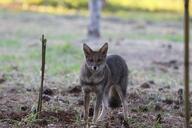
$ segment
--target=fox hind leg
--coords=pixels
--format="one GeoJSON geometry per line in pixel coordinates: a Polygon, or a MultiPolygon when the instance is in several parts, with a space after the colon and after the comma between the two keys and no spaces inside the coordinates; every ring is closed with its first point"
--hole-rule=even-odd
{"type": "Polygon", "coordinates": [[[127,107],[126,94],[127,93],[123,93],[122,88],[120,86],[116,85],[115,88],[121,100],[123,106],[124,114],[124,118],[125,120],[128,116],[128,114],[126,113],[128,113],[127,109],[128,111],[127,107]]]}

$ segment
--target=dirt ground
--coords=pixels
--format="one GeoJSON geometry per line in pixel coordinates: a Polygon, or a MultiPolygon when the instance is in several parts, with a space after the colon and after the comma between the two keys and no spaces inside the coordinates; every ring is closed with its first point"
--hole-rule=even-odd
{"type": "MultiPolygon", "coordinates": [[[[38,88],[40,84],[40,77],[39,72],[40,62],[37,62],[38,59],[31,61],[29,60],[33,58],[25,58],[25,54],[28,54],[29,50],[33,48],[40,49],[39,39],[41,34],[44,32],[48,40],[48,47],[56,45],[60,45],[64,42],[70,42],[71,45],[81,51],[81,57],[79,61],[83,61],[82,51],[81,47],[83,43],[87,43],[92,47],[100,47],[103,42],[109,42],[109,54],[118,54],[124,57],[129,67],[129,83],[127,93],[128,110],[129,116],[127,120],[123,120],[122,115],[122,108],[111,110],[103,121],[96,125],[100,128],[118,128],[122,127],[131,128],[184,128],[183,93],[183,58],[182,29],[182,19],[158,21],[152,18],[146,19],[139,18],[137,19],[124,19],[113,17],[104,17],[102,20],[102,38],[96,42],[85,40],[88,18],[81,16],[60,16],[44,14],[39,14],[27,12],[16,12],[1,10],[0,15],[0,40],[0,54],[3,56],[14,55],[13,62],[1,57],[0,68],[0,128],[37,128],[41,127],[50,128],[75,128],[84,127],[83,116],[83,102],[81,89],[78,80],[78,75],[79,69],[68,73],[60,72],[55,75],[47,73],[45,77],[45,87],[43,95],[43,111],[40,119],[35,119],[35,110],[38,97],[38,88]],[[4,44],[2,41],[12,39],[19,43],[19,45],[12,45],[4,44]],[[21,57],[18,63],[17,57],[21,57]],[[38,67],[33,69],[34,65],[38,67]]],[[[90,121],[93,114],[93,104],[90,109],[90,121]]],[[[66,65],[61,60],[58,65],[66,65]]],[[[55,61],[62,58],[54,56],[55,61]]],[[[47,66],[46,70],[50,70],[47,66]]]]}

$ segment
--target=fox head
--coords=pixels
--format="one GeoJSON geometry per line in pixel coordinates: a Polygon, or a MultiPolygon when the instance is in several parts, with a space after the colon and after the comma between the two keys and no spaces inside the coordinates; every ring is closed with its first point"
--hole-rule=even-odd
{"type": "Polygon", "coordinates": [[[105,66],[106,62],[106,58],[108,49],[108,45],[106,42],[99,50],[95,51],[92,50],[88,45],[84,44],[83,45],[83,49],[86,60],[86,64],[88,68],[91,72],[97,72],[102,71],[105,66]]]}

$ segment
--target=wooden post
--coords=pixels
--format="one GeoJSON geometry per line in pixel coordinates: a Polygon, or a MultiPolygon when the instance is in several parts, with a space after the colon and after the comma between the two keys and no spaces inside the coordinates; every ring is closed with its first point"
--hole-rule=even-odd
{"type": "Polygon", "coordinates": [[[42,35],[42,40],[41,38],[42,46],[42,59],[41,74],[41,85],[39,91],[38,108],[37,106],[37,118],[39,118],[41,112],[42,106],[42,100],[43,86],[44,78],[45,64],[46,49],[46,43],[47,41],[44,37],[44,35],[42,35]]]}
{"type": "Polygon", "coordinates": [[[185,96],[185,119],[186,119],[185,123],[185,127],[188,128],[189,128],[190,113],[190,109],[189,92],[189,78],[190,80],[189,73],[189,0],[184,0],[184,78],[185,94],[184,92],[185,96]]]}

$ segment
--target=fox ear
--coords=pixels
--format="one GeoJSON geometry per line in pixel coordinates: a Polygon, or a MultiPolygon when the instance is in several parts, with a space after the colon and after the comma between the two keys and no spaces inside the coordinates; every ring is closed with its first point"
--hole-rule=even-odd
{"type": "Polygon", "coordinates": [[[104,55],[106,55],[108,50],[108,43],[106,43],[100,48],[99,52],[103,54],[104,55]]]}
{"type": "Polygon", "coordinates": [[[83,48],[85,56],[89,55],[93,52],[91,48],[86,44],[84,42],[83,47],[83,48]]]}

